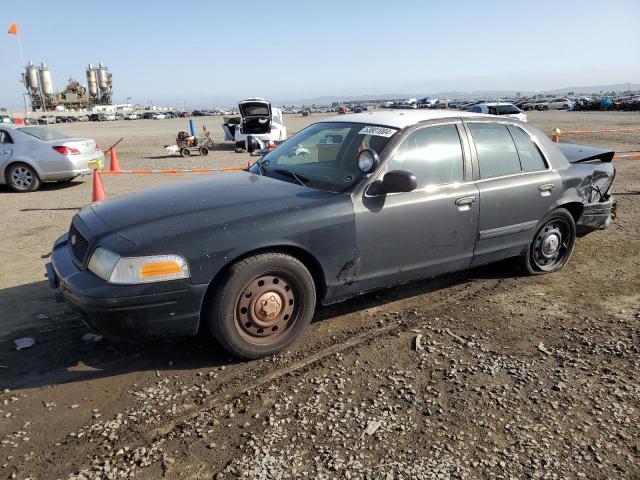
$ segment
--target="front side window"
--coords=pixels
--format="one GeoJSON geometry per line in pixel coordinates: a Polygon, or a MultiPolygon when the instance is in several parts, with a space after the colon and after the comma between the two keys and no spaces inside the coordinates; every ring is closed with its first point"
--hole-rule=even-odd
{"type": "Polygon", "coordinates": [[[547,166],[543,157],[537,146],[533,142],[529,136],[520,128],[513,126],[508,126],[514,140],[520,160],[523,172],[531,172],[545,170],[547,166]]]}
{"type": "Polygon", "coordinates": [[[398,148],[389,161],[388,170],[404,170],[414,174],[417,180],[418,189],[429,185],[438,185],[462,182],[464,178],[464,166],[462,148],[456,124],[448,124],[423,128],[410,133],[398,148]]]}
{"type": "Polygon", "coordinates": [[[480,174],[480,178],[489,178],[518,173],[521,171],[520,163],[516,147],[512,138],[506,125],[491,123],[472,123],[468,124],[474,141],[478,158],[480,174]]]}
{"type": "Polygon", "coordinates": [[[344,122],[322,122],[310,126],[293,136],[266,155],[249,170],[253,173],[266,175],[286,181],[303,183],[312,188],[340,192],[351,190],[365,175],[358,169],[357,162],[358,153],[367,147],[380,153],[398,129],[360,123],[344,122]]]}

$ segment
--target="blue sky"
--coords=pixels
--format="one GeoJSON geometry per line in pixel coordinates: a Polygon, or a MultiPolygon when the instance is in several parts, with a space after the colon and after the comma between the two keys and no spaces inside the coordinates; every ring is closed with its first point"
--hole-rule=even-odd
{"type": "Polygon", "coordinates": [[[70,75],[86,84],[84,69],[88,63],[105,62],[114,76],[114,100],[121,103],[128,97],[139,103],[168,103],[191,106],[234,103],[237,99],[257,95],[276,100],[293,100],[326,95],[348,95],[398,93],[425,93],[449,90],[543,90],[567,86],[640,82],[640,0],[524,1],[507,0],[457,1],[278,1],[112,0],[104,1],[82,0],[30,1],[0,0],[0,26],[4,31],[0,43],[0,106],[17,107],[22,105],[19,62],[14,38],[5,32],[11,22],[19,23],[24,60],[43,61],[51,68],[55,88],[63,88],[70,75]]]}

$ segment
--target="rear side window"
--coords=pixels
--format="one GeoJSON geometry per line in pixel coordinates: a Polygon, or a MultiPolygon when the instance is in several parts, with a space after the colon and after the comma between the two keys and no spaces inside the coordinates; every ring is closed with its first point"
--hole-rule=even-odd
{"type": "Polygon", "coordinates": [[[459,134],[455,124],[449,124],[422,128],[411,133],[402,143],[391,158],[388,166],[389,170],[403,170],[411,172],[416,176],[418,189],[428,185],[440,185],[463,181],[463,157],[459,134]]]}
{"type": "Polygon", "coordinates": [[[479,163],[480,178],[489,178],[518,173],[521,171],[520,163],[517,151],[512,138],[506,125],[486,123],[468,123],[475,145],[479,163]]]}
{"type": "Polygon", "coordinates": [[[520,113],[520,109],[518,108],[514,105],[502,105],[496,107],[497,111],[499,115],[516,114],[520,113]]]}
{"type": "Polygon", "coordinates": [[[12,143],[11,137],[10,136],[6,131],[0,130],[0,143],[9,144],[7,143],[12,143]]]}
{"type": "Polygon", "coordinates": [[[470,112],[477,113],[482,113],[482,111],[481,107],[477,106],[472,106],[468,108],[469,113],[470,112]]]}
{"type": "Polygon", "coordinates": [[[523,171],[530,172],[544,170],[548,167],[538,148],[524,131],[520,128],[513,126],[509,126],[509,129],[515,142],[523,171]]]}

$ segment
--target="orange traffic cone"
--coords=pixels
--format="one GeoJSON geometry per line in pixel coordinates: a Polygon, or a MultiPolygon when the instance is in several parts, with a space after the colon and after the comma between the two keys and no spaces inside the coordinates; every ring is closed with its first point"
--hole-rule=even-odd
{"type": "Polygon", "coordinates": [[[119,172],[121,171],[117,155],[116,150],[115,148],[111,148],[110,153],[110,171],[113,172],[119,172]]]}
{"type": "Polygon", "coordinates": [[[92,202],[96,202],[105,200],[106,196],[100,177],[98,170],[94,168],[93,173],[93,187],[92,202]]]}

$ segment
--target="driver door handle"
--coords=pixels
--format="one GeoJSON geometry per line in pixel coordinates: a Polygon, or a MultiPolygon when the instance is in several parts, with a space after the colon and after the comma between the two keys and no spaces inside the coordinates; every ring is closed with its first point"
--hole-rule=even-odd
{"type": "Polygon", "coordinates": [[[468,196],[466,197],[462,197],[455,200],[455,203],[458,208],[459,211],[466,211],[470,210],[472,204],[476,202],[478,197],[474,196],[468,196]]]}
{"type": "Polygon", "coordinates": [[[551,191],[553,190],[554,186],[553,184],[541,184],[543,185],[539,185],[538,190],[540,191],[540,195],[544,197],[544,196],[548,196],[551,195],[551,191]]]}

